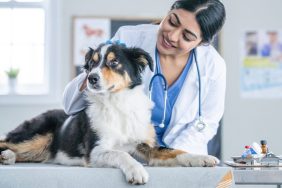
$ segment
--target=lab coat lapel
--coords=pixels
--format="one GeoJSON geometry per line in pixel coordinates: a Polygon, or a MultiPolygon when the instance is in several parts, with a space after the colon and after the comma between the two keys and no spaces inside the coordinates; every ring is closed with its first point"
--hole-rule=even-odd
{"type": "Polygon", "coordinates": [[[197,70],[195,62],[195,59],[193,59],[191,66],[182,88],[178,96],[172,111],[172,114],[169,126],[165,133],[165,136],[169,134],[170,132],[174,133],[172,135],[182,128],[186,124],[192,121],[196,115],[198,111],[198,96],[199,88],[197,70]]]}

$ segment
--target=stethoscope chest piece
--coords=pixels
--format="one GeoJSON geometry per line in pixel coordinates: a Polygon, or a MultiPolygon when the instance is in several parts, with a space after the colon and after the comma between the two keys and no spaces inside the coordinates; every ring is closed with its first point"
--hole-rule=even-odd
{"type": "Polygon", "coordinates": [[[164,128],[165,127],[164,123],[163,123],[159,124],[160,129],[161,128],[164,128]]]}
{"type": "Polygon", "coordinates": [[[202,132],[207,126],[207,124],[203,121],[202,117],[199,117],[198,120],[197,119],[194,125],[196,129],[200,132],[202,132]]]}

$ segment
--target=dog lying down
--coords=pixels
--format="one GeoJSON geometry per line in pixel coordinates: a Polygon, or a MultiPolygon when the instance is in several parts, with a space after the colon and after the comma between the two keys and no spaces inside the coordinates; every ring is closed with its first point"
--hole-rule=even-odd
{"type": "Polygon", "coordinates": [[[51,110],[21,124],[15,129],[3,137],[0,141],[0,162],[4,164],[13,164],[16,162],[44,162],[61,164],[66,165],[78,165],[92,167],[113,167],[120,168],[124,174],[127,181],[132,184],[145,184],[148,180],[149,176],[145,169],[134,157],[146,162],[149,166],[183,166],[187,167],[202,166],[214,166],[218,163],[218,159],[212,156],[191,154],[178,150],[155,146],[155,131],[150,121],[153,104],[145,94],[142,85],[141,74],[147,66],[153,71],[153,62],[148,53],[138,48],[127,48],[124,46],[116,44],[101,44],[98,48],[94,50],[90,48],[85,58],[86,62],[83,69],[88,73],[87,84],[87,97],[90,105],[84,110],[73,116],[69,117],[65,114],[63,110],[51,110]]]}

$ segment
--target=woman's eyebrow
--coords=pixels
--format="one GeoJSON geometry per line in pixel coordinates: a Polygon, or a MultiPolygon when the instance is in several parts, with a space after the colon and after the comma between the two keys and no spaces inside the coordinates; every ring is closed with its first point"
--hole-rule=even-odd
{"type": "Polygon", "coordinates": [[[187,29],[184,30],[184,31],[194,36],[195,38],[196,40],[197,38],[196,34],[195,34],[189,30],[187,29]]]}
{"type": "MultiPolygon", "coordinates": [[[[185,33],[186,32],[192,35],[197,39],[198,38],[196,34],[191,31],[187,29],[185,29],[185,33]]],[[[177,24],[181,25],[181,23],[179,17],[178,18],[177,14],[173,13],[171,14],[174,15],[175,19],[176,17],[177,24]]]]}

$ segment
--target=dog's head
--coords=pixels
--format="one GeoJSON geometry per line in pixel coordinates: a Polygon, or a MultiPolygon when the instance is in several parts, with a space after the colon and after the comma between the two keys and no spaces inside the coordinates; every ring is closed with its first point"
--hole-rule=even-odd
{"type": "Polygon", "coordinates": [[[90,48],[85,57],[85,63],[84,68],[88,74],[87,86],[88,90],[95,93],[116,92],[120,91],[126,88],[133,88],[138,85],[142,84],[141,74],[145,69],[148,65],[153,72],[153,61],[149,54],[143,50],[139,48],[128,48],[123,45],[117,44],[101,44],[96,50],[90,48]]]}

